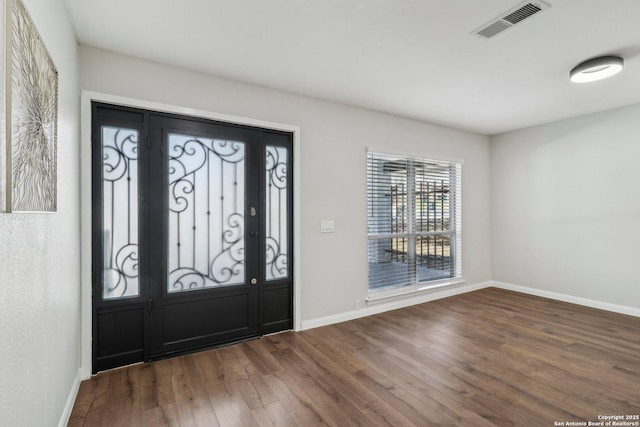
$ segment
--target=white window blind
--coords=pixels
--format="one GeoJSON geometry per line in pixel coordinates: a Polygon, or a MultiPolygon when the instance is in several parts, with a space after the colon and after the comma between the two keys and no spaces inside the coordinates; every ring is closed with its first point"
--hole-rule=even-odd
{"type": "Polygon", "coordinates": [[[369,151],[367,157],[367,205],[369,280],[369,292],[375,292],[418,285],[462,276],[461,237],[461,163],[417,158],[373,152],[369,151]]]}

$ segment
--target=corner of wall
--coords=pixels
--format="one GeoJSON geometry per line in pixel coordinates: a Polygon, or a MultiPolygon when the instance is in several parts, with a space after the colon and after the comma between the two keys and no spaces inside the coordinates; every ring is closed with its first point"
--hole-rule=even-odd
{"type": "Polygon", "coordinates": [[[498,288],[512,291],[541,297],[569,303],[593,308],[636,317],[640,317],[640,308],[608,303],[561,293],[550,291],[542,290],[534,288],[496,281],[493,281],[491,286],[498,288]]]}
{"type": "Polygon", "coordinates": [[[58,425],[60,427],[65,427],[68,425],[75,402],[80,387],[81,381],[81,373],[79,369],[78,372],[74,380],[67,399],[65,406],[58,425]]]}

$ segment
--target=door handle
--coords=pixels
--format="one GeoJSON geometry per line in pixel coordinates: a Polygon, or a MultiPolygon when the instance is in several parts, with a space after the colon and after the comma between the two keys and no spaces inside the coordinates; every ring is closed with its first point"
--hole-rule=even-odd
{"type": "Polygon", "coordinates": [[[252,285],[256,285],[258,282],[259,281],[255,278],[252,278],[250,282],[252,285]]]}

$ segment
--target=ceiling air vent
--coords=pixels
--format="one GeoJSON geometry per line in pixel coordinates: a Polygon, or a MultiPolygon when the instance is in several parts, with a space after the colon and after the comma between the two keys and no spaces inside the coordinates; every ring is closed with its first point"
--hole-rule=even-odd
{"type": "Polygon", "coordinates": [[[542,1],[536,1],[528,2],[526,1],[520,4],[497,17],[473,32],[473,34],[485,39],[488,39],[510,28],[514,25],[550,7],[548,4],[542,1]]]}

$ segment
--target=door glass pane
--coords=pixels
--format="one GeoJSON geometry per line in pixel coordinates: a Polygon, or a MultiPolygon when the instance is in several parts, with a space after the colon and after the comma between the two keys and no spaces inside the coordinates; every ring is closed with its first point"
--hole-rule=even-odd
{"type": "Polygon", "coordinates": [[[139,296],[138,246],[138,131],[114,127],[101,127],[102,138],[103,204],[103,290],[102,295],[103,299],[113,299],[139,296]]]}
{"type": "Polygon", "coordinates": [[[267,146],[266,151],[266,276],[267,280],[279,279],[288,277],[288,212],[288,204],[287,195],[288,179],[287,160],[288,156],[287,149],[283,147],[267,146]]]}
{"type": "Polygon", "coordinates": [[[168,192],[169,218],[168,241],[168,275],[167,292],[172,293],[229,285],[245,284],[244,202],[245,196],[245,145],[241,142],[196,137],[178,134],[168,134],[169,167],[168,174],[169,183],[168,192]]]}

